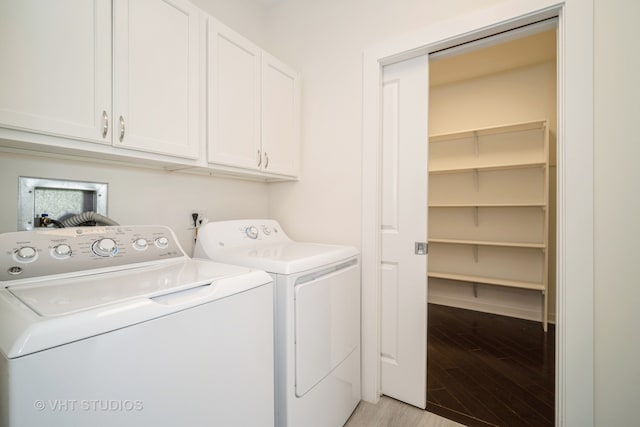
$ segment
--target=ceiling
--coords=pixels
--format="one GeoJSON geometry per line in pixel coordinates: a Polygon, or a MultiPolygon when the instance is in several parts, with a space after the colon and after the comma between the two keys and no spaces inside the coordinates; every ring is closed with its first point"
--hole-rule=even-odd
{"type": "Polygon", "coordinates": [[[436,86],[474,78],[554,60],[556,56],[556,30],[552,29],[540,33],[484,48],[474,50],[464,54],[434,60],[429,63],[430,85],[436,86]]]}

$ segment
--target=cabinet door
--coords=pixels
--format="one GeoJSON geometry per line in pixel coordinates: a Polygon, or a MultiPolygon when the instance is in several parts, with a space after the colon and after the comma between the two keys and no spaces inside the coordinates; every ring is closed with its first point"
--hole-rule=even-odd
{"type": "Polygon", "coordinates": [[[197,158],[199,151],[198,131],[199,61],[199,10],[186,0],[114,0],[114,96],[116,125],[113,140],[115,145],[139,150],[188,158],[197,158]]]}
{"type": "Polygon", "coordinates": [[[261,163],[260,140],[260,84],[261,52],[259,48],[217,21],[210,19],[208,30],[209,118],[208,162],[212,163],[255,170],[260,170],[261,163]]]}
{"type": "Polygon", "coordinates": [[[103,136],[104,118],[111,120],[111,0],[59,0],[53,1],[21,0],[0,2],[0,57],[2,61],[0,68],[0,126],[89,141],[111,143],[110,126],[103,136]]]}
{"type": "Polygon", "coordinates": [[[267,172],[291,176],[297,176],[299,172],[300,122],[300,79],[298,73],[268,54],[263,52],[262,71],[262,134],[263,170],[267,172]]]}

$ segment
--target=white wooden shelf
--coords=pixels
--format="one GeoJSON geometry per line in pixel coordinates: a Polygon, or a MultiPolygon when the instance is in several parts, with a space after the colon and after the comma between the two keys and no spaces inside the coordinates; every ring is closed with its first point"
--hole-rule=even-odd
{"type": "Polygon", "coordinates": [[[455,244],[466,245],[491,246],[505,247],[524,248],[541,249],[545,249],[545,244],[543,243],[510,242],[498,241],[467,240],[453,239],[449,239],[429,238],[429,243],[455,244]]]}
{"type": "Polygon", "coordinates": [[[510,164],[506,163],[482,165],[471,165],[447,168],[439,167],[434,167],[429,170],[429,174],[439,174],[456,173],[474,171],[508,170],[511,169],[534,168],[542,168],[546,167],[546,163],[542,162],[523,162],[521,163],[516,163],[510,164]]]}
{"type": "Polygon", "coordinates": [[[446,141],[454,139],[459,139],[467,137],[494,135],[504,133],[513,133],[531,130],[542,129],[545,127],[547,122],[544,120],[539,120],[535,121],[531,121],[513,124],[509,124],[500,126],[481,128],[449,133],[433,135],[428,138],[430,143],[446,141]]]}
{"type": "Polygon", "coordinates": [[[431,208],[452,208],[475,207],[479,208],[484,207],[538,207],[542,208],[546,207],[546,203],[430,203],[429,206],[431,208]]]}
{"type": "Polygon", "coordinates": [[[441,272],[429,272],[428,276],[432,278],[436,278],[475,283],[486,284],[524,289],[541,291],[545,292],[545,285],[541,283],[511,280],[498,278],[469,275],[441,272]]]}
{"type": "Polygon", "coordinates": [[[435,208],[430,212],[429,242],[434,244],[430,251],[430,278],[435,278],[539,291],[542,293],[542,327],[547,331],[548,303],[548,253],[549,153],[547,121],[534,121],[524,123],[463,131],[433,136],[429,140],[429,208],[435,208]]]}

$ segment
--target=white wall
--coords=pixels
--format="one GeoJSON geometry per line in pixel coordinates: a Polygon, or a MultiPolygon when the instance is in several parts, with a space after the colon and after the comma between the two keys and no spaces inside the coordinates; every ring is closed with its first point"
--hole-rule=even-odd
{"type": "MultiPolygon", "coordinates": [[[[268,48],[303,72],[303,180],[299,183],[276,184],[269,187],[272,215],[280,219],[294,237],[311,240],[343,242],[355,245],[360,243],[360,218],[362,86],[362,53],[365,48],[455,15],[480,9],[497,1],[450,0],[342,1],[285,0],[268,13],[268,48]]],[[[636,0],[595,0],[596,51],[595,172],[595,243],[595,266],[585,265],[585,269],[595,269],[595,356],[596,404],[579,409],[588,414],[595,410],[596,426],[636,425],[636,404],[640,391],[640,342],[637,338],[640,315],[637,306],[640,299],[640,264],[637,259],[636,241],[639,235],[640,204],[638,195],[640,147],[637,136],[638,100],[640,96],[637,79],[640,60],[635,44],[640,5],[636,0]]],[[[579,335],[580,325],[568,325],[571,333],[569,339],[573,345],[590,339],[579,335]]],[[[579,393],[578,383],[569,385],[571,392],[579,393]]],[[[571,242],[571,249],[580,243],[571,242]]]]}
{"type": "Polygon", "coordinates": [[[430,88],[429,135],[434,135],[465,130],[538,120],[548,119],[551,133],[555,134],[556,126],[556,61],[529,66],[472,79],[430,88]]]}
{"type": "MultiPolygon", "coordinates": [[[[550,61],[479,77],[431,87],[429,94],[429,133],[433,135],[538,120],[549,120],[551,151],[555,151],[556,121],[556,61],[550,61]]],[[[473,294],[471,284],[429,279],[429,301],[442,304],[540,321],[542,304],[540,292],[479,284],[477,297],[473,294]]],[[[549,305],[550,321],[555,322],[555,227],[550,227],[549,273],[549,305]]],[[[555,224],[555,189],[550,194],[550,224],[555,224]]],[[[553,166],[549,174],[554,175],[556,170],[553,166]]]]}
{"type": "Polygon", "coordinates": [[[267,184],[252,182],[166,172],[161,170],[127,166],[118,166],[96,163],[85,160],[80,161],[14,154],[0,152],[0,195],[2,202],[0,213],[0,232],[16,231],[17,226],[18,176],[24,176],[102,182],[108,183],[108,215],[122,225],[153,224],[166,225],[172,228],[186,252],[192,254],[194,232],[191,228],[190,215],[193,209],[204,209],[211,220],[219,220],[268,216],[267,184]]]}
{"type": "Polygon", "coordinates": [[[266,48],[262,42],[266,40],[266,16],[267,10],[263,4],[254,0],[191,0],[191,2],[232,29],[238,32],[261,47],[266,48]]]}
{"type": "Polygon", "coordinates": [[[638,243],[640,236],[640,141],[638,135],[638,119],[640,115],[640,88],[638,84],[638,71],[640,67],[640,51],[637,46],[640,2],[633,0],[596,0],[595,5],[595,153],[595,369],[596,398],[595,417],[597,426],[629,426],[638,424],[638,402],[640,398],[640,333],[640,267],[638,243]]]}
{"type": "Polygon", "coordinates": [[[302,106],[303,174],[300,182],[270,185],[270,214],[281,221],[292,237],[312,241],[342,243],[360,247],[361,207],[362,71],[362,54],[365,49],[394,37],[412,32],[429,24],[497,2],[499,0],[403,0],[399,1],[377,0],[284,0],[270,10],[268,17],[269,48],[279,57],[301,71],[303,77],[302,106]]]}

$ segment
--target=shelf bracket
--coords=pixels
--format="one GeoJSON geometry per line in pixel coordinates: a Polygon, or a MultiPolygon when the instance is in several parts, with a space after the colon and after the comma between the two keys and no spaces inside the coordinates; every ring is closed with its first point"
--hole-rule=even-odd
{"type": "Polygon", "coordinates": [[[475,207],[474,208],[474,224],[477,228],[479,225],[479,207],[477,206],[475,207]]]}
{"type": "Polygon", "coordinates": [[[479,173],[478,169],[474,169],[473,174],[474,188],[477,193],[479,190],[479,173]]]}
{"type": "Polygon", "coordinates": [[[478,252],[479,252],[478,245],[473,245],[474,261],[476,263],[478,263],[478,257],[479,259],[478,252]]]}
{"type": "Polygon", "coordinates": [[[475,298],[478,298],[478,284],[475,282],[472,283],[473,290],[473,294],[475,298]]]}
{"type": "Polygon", "coordinates": [[[474,152],[476,157],[480,156],[479,155],[479,139],[477,131],[475,131],[473,132],[474,144],[474,152]]]}

